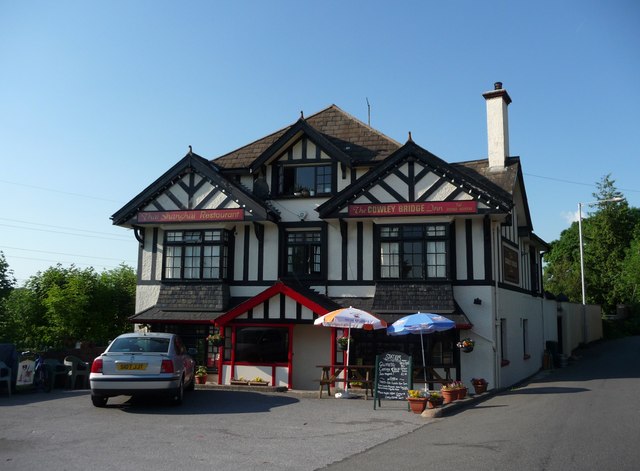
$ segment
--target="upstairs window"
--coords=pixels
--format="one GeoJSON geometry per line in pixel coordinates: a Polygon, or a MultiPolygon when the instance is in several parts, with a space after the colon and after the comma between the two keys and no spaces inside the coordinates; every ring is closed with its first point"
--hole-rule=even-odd
{"type": "Polygon", "coordinates": [[[315,165],[299,166],[283,165],[278,168],[278,194],[283,196],[292,195],[304,191],[309,193],[310,196],[317,195],[326,195],[332,193],[333,169],[331,165],[315,165]]]}
{"type": "Polygon", "coordinates": [[[187,280],[210,280],[223,279],[227,278],[228,262],[228,232],[224,230],[198,230],[194,231],[167,231],[165,236],[164,259],[164,279],[187,280]]]}
{"type": "Polygon", "coordinates": [[[448,226],[444,224],[427,224],[425,225],[406,225],[384,226],[379,227],[379,279],[418,280],[448,279],[448,226]]]}
{"type": "Polygon", "coordinates": [[[322,250],[322,239],[320,231],[297,231],[286,233],[286,246],[287,262],[286,269],[287,275],[302,276],[318,276],[321,274],[322,250]]]}

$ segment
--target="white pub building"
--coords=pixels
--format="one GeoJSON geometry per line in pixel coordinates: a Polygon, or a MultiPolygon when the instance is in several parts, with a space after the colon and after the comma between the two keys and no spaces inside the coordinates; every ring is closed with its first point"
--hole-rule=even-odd
{"type": "MultiPolygon", "coordinates": [[[[430,378],[451,378],[468,382],[473,377],[484,377],[492,387],[509,386],[541,368],[546,339],[555,339],[555,312],[544,305],[542,292],[541,255],[548,247],[533,231],[520,158],[509,155],[507,108],[512,99],[499,82],[494,89],[485,93],[488,124],[488,158],[449,164],[410,139],[402,145],[333,105],[211,161],[190,152],[111,217],[114,224],[133,229],[139,244],[136,314],[130,319],[139,328],[180,333],[188,346],[199,348],[197,362],[217,371],[219,384],[228,384],[234,378],[263,378],[274,386],[303,390],[318,389],[319,365],[340,365],[345,359],[335,340],[342,332],[312,325],[315,318],[337,308],[353,306],[368,311],[389,322],[416,312],[440,313],[456,322],[456,329],[424,336],[430,378]],[[462,337],[475,340],[475,349],[467,354],[455,345],[462,337]],[[221,347],[211,345],[205,338],[216,331],[225,338],[221,347]]],[[[372,366],[376,354],[389,351],[407,352],[421,365],[420,336],[388,337],[384,331],[353,330],[350,363],[372,366]]]]}

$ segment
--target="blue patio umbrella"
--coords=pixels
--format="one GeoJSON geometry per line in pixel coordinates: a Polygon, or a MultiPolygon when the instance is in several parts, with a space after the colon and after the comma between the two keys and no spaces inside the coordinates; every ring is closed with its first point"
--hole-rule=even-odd
{"type": "Polygon", "coordinates": [[[447,318],[437,314],[425,313],[420,312],[403,317],[395,322],[387,328],[387,334],[392,336],[414,334],[420,334],[422,353],[423,367],[425,383],[425,391],[427,388],[427,380],[426,365],[423,340],[423,334],[448,330],[455,327],[455,322],[447,318]]]}

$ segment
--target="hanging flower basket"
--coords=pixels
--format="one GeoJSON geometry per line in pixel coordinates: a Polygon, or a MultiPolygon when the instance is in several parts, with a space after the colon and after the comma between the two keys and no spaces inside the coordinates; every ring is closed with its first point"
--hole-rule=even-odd
{"type": "Polygon", "coordinates": [[[461,349],[463,352],[468,353],[473,351],[475,343],[475,341],[470,338],[465,338],[463,339],[457,343],[457,347],[461,349]]]}
{"type": "Polygon", "coordinates": [[[349,344],[353,345],[353,338],[345,336],[337,338],[338,347],[339,349],[344,351],[348,349],[347,348],[349,344]]]}
{"type": "Polygon", "coordinates": [[[219,334],[213,334],[206,337],[207,342],[214,346],[222,346],[224,343],[224,338],[219,334]]]}

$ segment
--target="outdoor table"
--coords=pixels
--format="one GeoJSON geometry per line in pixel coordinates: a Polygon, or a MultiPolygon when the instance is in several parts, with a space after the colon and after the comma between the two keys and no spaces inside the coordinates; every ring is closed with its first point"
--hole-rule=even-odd
{"type": "MultiPolygon", "coordinates": [[[[433,367],[427,367],[427,378],[426,382],[428,385],[429,389],[433,389],[433,383],[442,384],[447,384],[452,382],[450,371],[450,367],[446,366],[443,368],[445,372],[445,378],[443,378],[435,371],[433,367]]],[[[413,384],[425,384],[424,373],[424,368],[421,366],[415,366],[413,373],[413,384]]]]}
{"type": "Polygon", "coordinates": [[[322,374],[320,379],[319,396],[320,399],[325,385],[329,396],[330,396],[330,385],[340,381],[346,385],[350,385],[354,383],[360,383],[365,391],[365,398],[368,399],[370,392],[373,397],[373,372],[375,367],[372,365],[350,365],[346,368],[345,365],[317,365],[317,367],[322,369],[322,374]],[[345,367],[348,374],[345,375],[345,367]],[[344,377],[339,377],[341,375],[344,377]]]}

